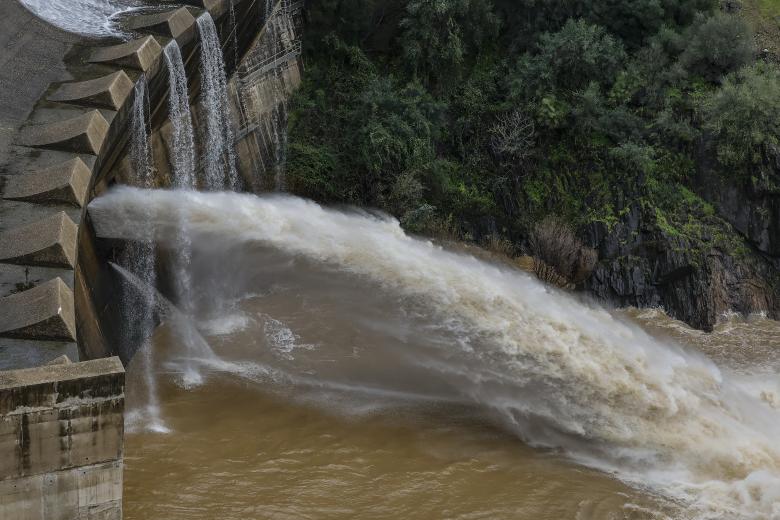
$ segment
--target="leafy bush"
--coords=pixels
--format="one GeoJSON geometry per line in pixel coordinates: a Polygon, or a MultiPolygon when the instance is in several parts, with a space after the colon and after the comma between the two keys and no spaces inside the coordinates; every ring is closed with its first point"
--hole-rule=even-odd
{"type": "Polygon", "coordinates": [[[704,128],[715,136],[718,159],[725,165],[746,172],[753,166],[760,164],[769,158],[769,154],[775,154],[780,141],[780,72],[775,66],[765,65],[755,65],[727,76],[722,87],[704,100],[701,107],[704,121],[704,128]]]}
{"type": "Polygon", "coordinates": [[[611,84],[626,59],[626,55],[622,44],[606,32],[605,28],[580,20],[569,19],[560,31],[541,34],[539,41],[537,54],[525,56],[521,61],[519,70],[515,77],[516,81],[537,97],[551,90],[570,92],[585,88],[592,82],[599,84],[611,84]]]}
{"type": "Polygon", "coordinates": [[[752,34],[746,22],[738,16],[719,13],[711,17],[701,20],[689,31],[686,48],[679,57],[679,65],[689,73],[700,76],[709,81],[714,82],[720,81],[723,76],[738,69],[752,61],[755,52],[752,34]]]}
{"type": "MultiPolygon", "coordinates": [[[[628,208],[639,203],[651,214],[670,216],[669,194],[692,187],[693,171],[710,165],[713,152],[724,166],[746,174],[758,164],[768,165],[780,146],[780,75],[773,65],[755,65],[750,35],[740,18],[714,12],[715,0],[313,0],[306,3],[305,76],[290,108],[288,178],[291,191],[323,201],[375,206],[396,215],[408,230],[448,237],[471,238],[480,243],[525,245],[547,215],[556,215],[578,228],[598,221],[612,227],[626,217],[628,208]]],[[[564,278],[579,279],[570,260],[555,267],[564,278]]],[[[578,262],[590,263],[584,252],[578,262]]]]}
{"type": "Polygon", "coordinates": [[[457,76],[461,66],[468,55],[476,55],[497,37],[500,24],[500,20],[495,14],[490,0],[410,0],[406,7],[406,15],[400,22],[401,31],[400,41],[405,61],[411,66],[415,76],[433,84],[440,85],[445,78],[451,80],[453,76],[457,76]]]}

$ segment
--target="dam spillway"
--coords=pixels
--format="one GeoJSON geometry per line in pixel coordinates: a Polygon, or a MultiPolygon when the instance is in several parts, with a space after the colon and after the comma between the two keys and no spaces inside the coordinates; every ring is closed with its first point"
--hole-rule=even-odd
{"type": "MultiPolygon", "coordinates": [[[[99,237],[138,240],[138,230],[151,230],[161,249],[175,249],[182,231],[189,237],[192,276],[198,280],[187,317],[214,348],[201,351],[174,326],[154,338],[165,425],[189,441],[225,435],[196,419],[205,416],[234,421],[219,408],[240,395],[251,427],[235,425],[228,430],[248,447],[224,448],[228,462],[213,460],[199,448],[185,448],[195,459],[223,470],[192,477],[192,471],[176,474],[188,482],[209,482],[233,496],[227,503],[261,513],[263,505],[279,503],[274,493],[263,491],[277,479],[306,493],[307,499],[291,507],[318,517],[334,489],[350,488],[342,509],[361,517],[393,518],[394,506],[418,514],[414,507],[453,511],[440,503],[443,492],[457,508],[463,503],[451,490],[459,489],[497,518],[589,518],[622,518],[612,505],[609,513],[576,508],[556,517],[555,498],[545,490],[562,483],[551,466],[538,467],[550,479],[526,488],[520,471],[484,467],[495,457],[476,454],[461,457],[439,453],[441,440],[430,439],[418,449],[458,461],[437,472],[416,457],[388,462],[413,447],[388,448],[392,435],[367,426],[378,415],[392,432],[400,423],[422,421],[431,413],[441,413],[439,429],[455,428],[467,440],[479,435],[470,427],[456,428],[451,418],[464,416],[511,434],[555,458],[557,454],[655,495],[644,512],[624,512],[624,518],[748,519],[772,517],[780,471],[780,454],[774,441],[780,422],[776,407],[778,355],[752,356],[749,348],[730,350],[748,356],[740,363],[715,350],[697,351],[648,333],[623,314],[545,286],[527,273],[404,233],[398,221],[382,214],[326,208],[293,196],[118,188],[91,203],[89,211],[99,237]],[[506,494],[496,504],[467,489],[488,477],[498,488],[515,486],[514,481],[497,482],[508,470],[521,490],[506,494]],[[349,447],[331,432],[350,428],[363,434],[348,434],[364,447],[349,447]],[[287,435],[299,437],[295,448],[278,439],[280,420],[287,435]],[[242,494],[219,483],[220,478],[237,484],[242,494]],[[186,415],[174,409],[183,401],[191,408],[186,415]],[[185,379],[188,372],[204,374],[202,380],[185,379]],[[372,478],[373,463],[386,467],[372,478]],[[526,511],[526,503],[540,509],[534,516],[526,511]],[[547,500],[527,497],[540,492],[547,500]],[[392,492],[404,497],[387,500],[392,492]]],[[[241,518],[235,512],[213,513],[225,499],[194,500],[192,490],[180,492],[184,501],[202,506],[170,512],[172,518],[241,518]]],[[[157,446],[162,458],[173,441],[145,434],[149,423],[140,422],[134,434],[157,446]]],[[[605,497],[603,490],[589,487],[581,469],[570,493],[605,497]]],[[[769,335],[755,340],[776,345],[777,325],[768,320],[769,335]]],[[[495,466],[520,466],[531,461],[521,456],[495,466]]],[[[648,498],[631,491],[630,504],[647,504],[648,498]]],[[[468,509],[453,518],[468,518],[468,509]]],[[[163,504],[153,510],[172,510],[163,504]]]]}
{"type": "MultiPolygon", "coordinates": [[[[210,53],[227,52],[228,82],[221,86],[223,94],[230,88],[232,99],[222,99],[223,120],[228,100],[235,107],[238,94],[257,87],[258,82],[237,87],[235,74],[243,61],[263,52],[266,3],[254,0],[195,0],[186,7],[161,9],[150,1],[105,2],[108,11],[72,9],[65,0],[48,3],[4,2],[0,9],[3,27],[0,48],[9,65],[2,73],[0,155],[0,366],[4,407],[3,420],[17,425],[3,430],[3,471],[0,475],[0,518],[122,518],[123,363],[127,363],[137,347],[126,337],[120,302],[121,288],[107,260],[112,253],[142,264],[142,270],[153,269],[153,253],[138,243],[113,252],[96,242],[85,208],[90,200],[117,182],[143,186],[167,186],[175,179],[169,162],[168,75],[164,50],[172,45],[179,49],[183,68],[183,106],[191,106],[202,120],[200,61],[202,46],[196,20],[208,16],[210,53]],[[62,432],[51,440],[28,434],[19,421],[51,429],[43,419],[26,415],[32,393],[46,383],[53,389],[49,403],[62,432]],[[70,455],[62,450],[62,466],[32,464],[24,454],[41,450],[57,459],[55,445],[70,446],[74,444],[113,447],[107,451],[70,455]],[[92,415],[94,426],[81,433],[66,414],[92,415]],[[65,487],[59,491],[39,484],[46,479],[58,479],[65,487]],[[99,406],[103,402],[111,402],[111,416],[99,406]],[[71,411],[65,407],[71,398],[79,399],[71,411]],[[139,138],[149,147],[139,155],[139,138]],[[96,25],[75,31],[86,21],[96,25]],[[56,359],[65,361],[44,366],[56,359]]],[[[241,138],[245,150],[256,150],[251,133],[241,138]]],[[[255,173],[244,159],[241,176],[252,177],[255,173]]],[[[274,14],[290,8],[282,2],[274,4],[274,14]]],[[[297,70],[297,54],[286,67],[297,70]]],[[[238,116],[236,129],[247,123],[238,116]]],[[[195,175],[195,165],[190,164],[188,174],[195,175]]]]}
{"type": "MultiPolygon", "coordinates": [[[[509,259],[463,245],[413,236],[394,218],[371,210],[329,208],[283,193],[237,193],[223,190],[240,185],[250,191],[284,192],[287,98],[301,76],[291,15],[296,3],[206,0],[147,10],[141,0],[23,0],[2,6],[0,12],[24,5],[52,26],[69,29],[87,19],[96,26],[70,36],[32,17],[24,30],[2,40],[8,55],[40,56],[46,75],[21,59],[13,69],[30,83],[1,96],[0,271],[0,371],[1,517],[200,520],[262,518],[432,518],[773,520],[780,508],[780,453],[774,440],[780,428],[779,327],[760,316],[726,320],[725,327],[705,338],[654,310],[610,309],[540,283],[509,259]],[[63,11],[64,4],[115,6],[116,11],[63,11]],[[35,39],[37,28],[57,37],[35,39]]],[[[294,153],[289,186],[296,190],[299,170],[294,153]]]]}

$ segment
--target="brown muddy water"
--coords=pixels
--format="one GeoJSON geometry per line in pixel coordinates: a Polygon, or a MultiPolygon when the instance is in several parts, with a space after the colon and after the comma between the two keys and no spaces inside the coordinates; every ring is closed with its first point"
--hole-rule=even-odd
{"type": "Polygon", "coordinates": [[[129,520],[154,518],[177,519],[431,519],[631,519],[656,518],[654,501],[603,474],[577,466],[554,454],[534,450],[468,410],[444,406],[419,407],[352,418],[327,413],[313,406],[293,403],[267,395],[259,387],[219,378],[191,392],[170,385],[162,390],[162,413],[173,434],[140,433],[127,435],[125,465],[125,518],[129,520]]]}
{"type": "MultiPolygon", "coordinates": [[[[672,502],[647,491],[638,490],[607,474],[575,464],[556,451],[531,448],[477,410],[455,404],[398,405],[390,409],[350,414],[293,396],[270,393],[261,384],[228,374],[213,374],[206,384],[188,390],[164,377],[159,391],[161,414],[171,433],[136,431],[127,434],[125,464],[125,519],[163,518],[172,520],[319,519],[440,519],[597,520],[683,518],[689,516],[672,502]]],[[[780,351],[780,323],[758,317],[725,316],[712,334],[699,332],[655,309],[620,311],[653,334],[687,344],[737,368],[778,370],[764,360],[777,358],[780,351]]],[[[137,361],[128,370],[128,407],[141,406],[146,399],[136,391],[143,385],[137,361]]],[[[171,331],[163,329],[154,337],[158,345],[174,342],[171,331]]]]}
{"type": "MultiPolygon", "coordinates": [[[[128,377],[125,510],[127,519],[421,518],[774,520],[780,518],[780,369],[777,323],[760,318],[726,317],[712,335],[693,331],[656,311],[608,311],[588,300],[545,287],[526,273],[405,235],[396,221],[377,214],[329,210],[295,197],[117,189],[91,203],[90,210],[99,236],[144,240],[151,231],[160,248],[186,249],[174,274],[188,298],[179,297],[179,309],[156,298],[162,325],[130,364],[128,377]]],[[[132,287],[144,287],[117,268],[132,287]]]]}
{"type": "MultiPolygon", "coordinates": [[[[268,393],[261,384],[226,374],[216,374],[204,385],[188,390],[164,377],[160,388],[161,414],[172,433],[130,432],[126,438],[124,511],[126,520],[161,518],[173,520],[317,519],[356,518],[391,519],[438,519],[597,520],[678,518],[688,516],[667,499],[628,486],[610,475],[574,464],[558,452],[531,448],[472,408],[446,404],[408,405],[380,412],[349,415],[322,406],[268,393]]],[[[712,334],[703,333],[671,318],[659,310],[630,309],[623,312],[653,334],[688,344],[723,362],[743,370],[759,367],[777,372],[777,367],[764,361],[777,358],[780,351],[780,323],[758,317],[725,316],[712,334]]],[[[146,398],[136,390],[143,385],[137,360],[128,370],[128,407],[141,406],[146,398]]],[[[161,329],[155,339],[158,345],[173,341],[169,332],[161,329]]]]}

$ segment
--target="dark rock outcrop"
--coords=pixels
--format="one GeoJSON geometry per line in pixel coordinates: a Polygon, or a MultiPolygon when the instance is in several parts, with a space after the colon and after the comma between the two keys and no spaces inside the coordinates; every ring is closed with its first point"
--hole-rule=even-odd
{"type": "MultiPolygon", "coordinates": [[[[612,230],[601,224],[592,225],[588,230],[589,241],[599,250],[600,262],[585,287],[598,297],[619,306],[662,307],[672,316],[700,329],[711,330],[721,314],[731,311],[746,313],[762,312],[774,318],[780,317],[780,296],[778,292],[778,259],[770,255],[780,244],[777,233],[777,221],[760,220],[755,217],[764,206],[750,202],[743,204],[718,206],[717,215],[704,217],[696,233],[683,233],[660,225],[654,209],[642,208],[638,202],[612,230]]],[[[748,200],[748,193],[733,190],[725,196],[748,200]]]]}

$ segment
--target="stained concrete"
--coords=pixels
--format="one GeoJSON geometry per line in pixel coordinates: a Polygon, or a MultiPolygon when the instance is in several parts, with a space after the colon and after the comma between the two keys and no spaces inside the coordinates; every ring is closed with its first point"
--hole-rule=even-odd
{"type": "Polygon", "coordinates": [[[132,30],[149,32],[163,36],[176,39],[188,32],[194,30],[195,19],[187,8],[180,8],[175,10],[145,15],[133,16],[126,24],[127,28],[132,30]]]}
{"type": "Polygon", "coordinates": [[[0,262],[36,266],[61,267],[75,267],[77,226],[63,211],[55,214],[31,224],[13,229],[0,233],[0,262]]]}
{"type": "Polygon", "coordinates": [[[0,342],[0,371],[12,370],[42,366],[51,360],[64,355],[75,361],[79,360],[78,348],[74,342],[52,341],[17,339],[3,338],[0,342]]]}
{"type": "Polygon", "coordinates": [[[82,81],[61,84],[55,92],[48,97],[49,100],[91,106],[98,106],[118,110],[133,90],[134,84],[124,71],[120,70],[103,77],[82,81]]]}
{"type": "Polygon", "coordinates": [[[45,203],[62,203],[80,207],[84,204],[91,174],[91,170],[81,158],[77,157],[34,173],[19,175],[8,176],[0,184],[4,184],[2,198],[10,200],[45,203]]]}
{"type": "Polygon", "coordinates": [[[55,365],[71,364],[72,362],[66,354],[64,354],[60,356],[49,361],[49,362],[45,363],[46,366],[55,365]]]}
{"type": "MultiPolygon", "coordinates": [[[[50,365],[33,368],[0,372],[0,414],[7,414],[15,411],[22,412],[21,408],[34,408],[52,406],[72,398],[98,397],[102,394],[111,397],[122,395],[124,379],[115,377],[124,374],[124,369],[118,358],[111,357],[77,363],[71,363],[66,366],[50,365]],[[39,392],[25,393],[28,387],[33,387],[39,385],[52,385],[52,392],[46,394],[39,392]],[[68,382],[79,383],[63,395],[62,385],[68,382]],[[98,383],[93,391],[84,383],[97,382],[98,383]],[[9,402],[9,395],[14,398],[9,402]],[[113,385],[104,388],[103,385],[113,385]]],[[[0,478],[9,476],[0,470],[0,478]]]]}
{"type": "Polygon", "coordinates": [[[113,461],[46,473],[0,482],[0,518],[18,520],[122,520],[122,510],[123,462],[113,461]]]}
{"type": "Polygon", "coordinates": [[[238,170],[247,185],[256,191],[276,189],[273,169],[275,161],[273,127],[274,120],[280,112],[285,110],[286,101],[301,82],[301,69],[295,45],[296,29],[290,19],[282,16],[277,9],[274,19],[265,25],[263,32],[259,34],[234,76],[228,81],[228,96],[231,107],[238,170]],[[277,38],[276,45],[269,41],[272,36],[277,38]],[[289,50],[278,55],[280,48],[289,50]],[[271,61],[271,66],[263,66],[271,61]],[[269,29],[273,23],[273,31],[269,29]]]}
{"type": "Polygon", "coordinates": [[[100,151],[109,128],[108,122],[99,111],[93,110],[69,119],[25,128],[21,133],[20,144],[33,147],[52,148],[56,149],[97,155],[100,151]]]}
{"type": "Polygon", "coordinates": [[[208,11],[213,18],[219,17],[225,14],[230,8],[230,0],[187,0],[183,3],[186,3],[208,11]]]}
{"type": "Polygon", "coordinates": [[[76,332],[73,299],[73,292],[60,278],[56,278],[35,287],[0,299],[0,307],[3,311],[0,315],[0,337],[5,337],[27,339],[41,339],[71,341],[75,341],[76,332]]]}
{"type": "Polygon", "coordinates": [[[104,63],[136,69],[142,71],[148,71],[160,56],[162,49],[160,45],[153,36],[149,35],[126,43],[110,46],[98,48],[93,51],[88,61],[94,63],[104,63]]]}
{"type": "Polygon", "coordinates": [[[60,30],[37,18],[16,0],[2,0],[0,4],[0,164],[6,163],[6,154],[14,136],[25,121],[38,100],[52,82],[73,79],[64,63],[64,56],[81,37],[60,30]]]}
{"type": "Polygon", "coordinates": [[[77,519],[90,520],[121,519],[123,438],[124,428],[124,369],[116,357],[80,363],[60,363],[34,368],[0,373],[0,518],[26,520],[77,519]]]}
{"type": "Polygon", "coordinates": [[[29,202],[10,200],[2,200],[0,203],[0,232],[4,232],[18,227],[35,223],[42,219],[63,211],[78,225],[81,218],[81,209],[70,205],[50,204],[38,204],[29,202]]]}

